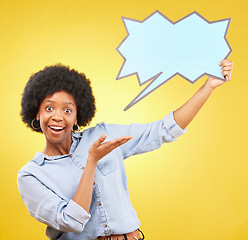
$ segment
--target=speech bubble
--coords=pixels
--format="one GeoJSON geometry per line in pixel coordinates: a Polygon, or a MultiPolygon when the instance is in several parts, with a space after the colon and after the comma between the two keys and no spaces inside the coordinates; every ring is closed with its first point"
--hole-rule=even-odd
{"type": "Polygon", "coordinates": [[[229,18],[210,22],[195,11],[175,22],[174,22],[157,10],[142,21],[137,20],[124,17],[122,19],[127,32],[127,36],[123,40],[117,48],[117,50],[124,60],[116,79],[118,80],[132,75],[136,75],[140,86],[150,82],[131,102],[124,110],[128,109],[154,91],[175,76],[178,75],[190,82],[192,84],[205,75],[226,81],[222,75],[219,63],[230,55],[232,50],[226,38],[231,19],[229,18]]]}

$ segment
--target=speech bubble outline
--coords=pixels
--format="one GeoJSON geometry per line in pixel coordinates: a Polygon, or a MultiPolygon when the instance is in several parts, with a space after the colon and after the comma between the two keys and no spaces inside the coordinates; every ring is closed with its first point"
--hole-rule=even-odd
{"type": "MultiPolygon", "coordinates": [[[[226,38],[231,19],[229,18],[210,22],[198,13],[195,11],[182,18],[175,22],[174,22],[157,10],[142,21],[134,19],[123,17],[122,18],[127,34],[127,35],[119,45],[117,50],[124,60],[116,79],[119,80],[134,75],[136,75],[140,86],[150,82],[128,105],[124,110],[125,111],[157,89],[175,76],[178,75],[185,79],[193,84],[194,83],[203,76],[206,75],[226,81],[225,80],[218,65],[221,60],[225,59],[231,54],[232,50],[226,38]],[[149,41],[155,40],[155,43],[160,36],[161,40],[161,44],[169,40],[169,36],[168,32],[162,37],[159,35],[161,31],[157,25],[162,25],[165,30],[175,33],[171,30],[176,28],[185,33],[184,29],[188,30],[191,34],[194,32],[194,40],[200,33],[200,31],[210,31],[219,37],[218,41],[214,42],[216,46],[212,45],[212,51],[215,50],[214,53],[220,51],[219,55],[215,54],[214,61],[205,62],[204,64],[209,66],[208,71],[202,71],[203,66],[197,70],[193,73],[186,71],[186,74],[182,73],[185,69],[180,71],[166,70],[168,72],[161,71],[155,66],[150,77],[146,77],[144,73],[142,77],[142,71],[145,72],[147,68],[151,69],[151,65],[159,64],[159,61],[165,61],[166,57],[157,54],[158,60],[151,63],[146,57],[135,56],[145,54],[142,51],[142,43],[145,46],[149,45],[149,41]],[[140,68],[140,71],[133,71],[129,69],[140,68]],[[147,45],[144,44],[144,36],[146,37],[147,45]],[[188,23],[192,30],[186,28],[188,23]],[[190,74],[193,74],[192,79],[188,78],[190,74]],[[139,62],[144,65],[146,67],[139,66],[139,62]],[[146,34],[145,30],[150,29],[146,32],[154,34],[146,34]],[[195,34],[194,30],[198,30],[198,34],[195,34]],[[138,40],[134,40],[136,36],[138,40]],[[128,58],[124,55],[129,55],[128,58]],[[215,69],[210,71],[209,69],[215,69]]],[[[187,45],[182,45],[180,50],[174,49],[172,45],[181,44],[180,39],[179,42],[173,41],[173,44],[167,45],[174,50],[174,52],[186,51],[186,56],[191,57],[192,53],[196,55],[201,54],[202,48],[199,47],[198,52],[190,51],[187,53],[187,45]]],[[[188,33],[183,36],[184,37],[183,42],[188,37],[189,41],[184,43],[191,45],[190,41],[193,37],[188,33]]],[[[181,66],[185,67],[185,61],[189,65],[186,57],[182,62],[181,60],[181,66]]],[[[193,41],[193,48],[195,48],[198,43],[193,41]]],[[[154,47],[152,47],[152,42],[150,42],[150,47],[154,52],[154,47]]],[[[200,37],[199,42],[204,41],[204,39],[200,37]]],[[[199,65],[196,58],[194,64],[199,65]]],[[[175,62],[175,63],[180,60],[174,59],[175,62]]],[[[170,51],[167,46],[167,51],[170,51]]],[[[174,55],[177,57],[178,53],[174,55]]]]}

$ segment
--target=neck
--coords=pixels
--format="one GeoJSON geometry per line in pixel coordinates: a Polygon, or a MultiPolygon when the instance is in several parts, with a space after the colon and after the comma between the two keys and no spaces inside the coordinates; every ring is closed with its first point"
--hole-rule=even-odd
{"type": "Polygon", "coordinates": [[[72,139],[70,142],[65,144],[60,144],[62,143],[58,144],[52,143],[47,141],[46,145],[43,151],[43,153],[47,155],[47,156],[51,156],[64,155],[69,154],[70,148],[72,143],[72,139]]]}

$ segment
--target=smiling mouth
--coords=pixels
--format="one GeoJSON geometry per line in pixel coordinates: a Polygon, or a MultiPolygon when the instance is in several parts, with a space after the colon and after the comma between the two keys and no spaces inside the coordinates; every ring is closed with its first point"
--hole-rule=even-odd
{"type": "Polygon", "coordinates": [[[55,126],[48,126],[52,131],[58,133],[65,129],[65,127],[55,126]]]}

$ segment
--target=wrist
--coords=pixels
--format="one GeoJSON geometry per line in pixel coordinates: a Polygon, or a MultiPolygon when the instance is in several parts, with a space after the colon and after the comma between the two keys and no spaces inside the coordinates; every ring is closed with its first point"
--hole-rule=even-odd
{"type": "Polygon", "coordinates": [[[203,86],[203,88],[204,90],[209,92],[210,94],[214,91],[216,87],[212,85],[210,81],[208,80],[210,79],[208,79],[203,86]]]}
{"type": "Polygon", "coordinates": [[[87,166],[91,167],[96,168],[98,161],[92,157],[88,157],[87,159],[86,166],[87,166]]]}

